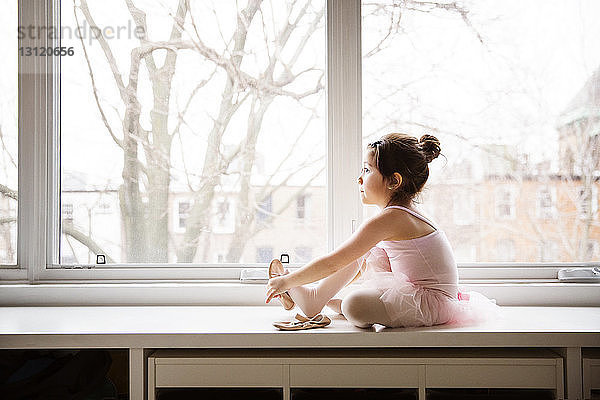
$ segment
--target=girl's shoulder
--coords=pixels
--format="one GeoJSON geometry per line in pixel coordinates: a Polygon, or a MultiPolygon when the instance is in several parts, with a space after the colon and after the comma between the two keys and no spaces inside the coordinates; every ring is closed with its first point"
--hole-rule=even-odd
{"type": "Polygon", "coordinates": [[[433,223],[418,212],[412,209],[397,206],[399,207],[387,207],[381,211],[381,217],[386,219],[393,228],[394,234],[390,237],[386,239],[391,241],[406,240],[414,239],[428,235],[436,231],[437,229],[433,223]]]}

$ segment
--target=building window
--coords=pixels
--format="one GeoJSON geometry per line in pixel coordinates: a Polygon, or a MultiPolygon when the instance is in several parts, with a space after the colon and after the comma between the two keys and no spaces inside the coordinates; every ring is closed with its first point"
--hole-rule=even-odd
{"type": "Polygon", "coordinates": [[[301,195],[297,197],[296,202],[297,218],[300,219],[305,219],[306,217],[306,206],[307,196],[305,195],[301,195]]]}
{"type": "Polygon", "coordinates": [[[598,190],[597,186],[592,186],[590,187],[578,187],[577,192],[577,208],[579,219],[585,220],[586,219],[597,219],[598,207],[598,190]]]}
{"type": "Polygon", "coordinates": [[[96,214],[100,214],[107,215],[112,214],[113,210],[111,203],[104,201],[102,201],[95,210],[96,214]]]}
{"type": "Polygon", "coordinates": [[[515,198],[514,191],[509,187],[501,187],[496,189],[495,194],[495,203],[496,217],[499,219],[515,219],[515,198]]]}
{"type": "Polygon", "coordinates": [[[586,247],[585,261],[592,261],[599,258],[600,249],[600,245],[598,241],[594,240],[589,240],[586,247]]]}
{"type": "Polygon", "coordinates": [[[181,231],[186,229],[186,223],[189,216],[190,210],[190,202],[188,201],[180,201],[179,203],[178,201],[177,216],[177,230],[181,231]]]}
{"type": "Polygon", "coordinates": [[[271,220],[272,214],[272,195],[268,195],[262,199],[259,199],[257,205],[257,210],[256,214],[257,222],[262,223],[267,223],[271,220]]]}
{"type": "Polygon", "coordinates": [[[273,260],[273,247],[258,247],[256,251],[256,262],[259,263],[270,263],[271,260],[273,260]]]}
{"type": "Polygon", "coordinates": [[[71,203],[62,203],[62,221],[66,223],[73,223],[74,218],[73,213],[73,204],[71,203]]]}
{"type": "Polygon", "coordinates": [[[556,188],[545,186],[538,189],[537,194],[537,217],[541,219],[549,219],[556,218],[556,188]]]}

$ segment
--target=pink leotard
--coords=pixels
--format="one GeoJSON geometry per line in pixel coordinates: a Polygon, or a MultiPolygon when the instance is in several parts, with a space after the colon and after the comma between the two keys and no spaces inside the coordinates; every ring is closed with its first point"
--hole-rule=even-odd
{"type": "Polygon", "coordinates": [[[478,304],[485,303],[483,307],[473,307],[474,302],[468,300],[469,295],[460,293],[458,287],[458,271],[451,246],[444,232],[429,220],[421,215],[405,207],[397,206],[385,207],[401,209],[432,226],[436,231],[418,238],[396,241],[381,241],[364,256],[365,262],[363,286],[380,290],[380,298],[383,302],[394,327],[426,326],[477,319],[497,305],[477,292],[475,298],[478,304]]]}

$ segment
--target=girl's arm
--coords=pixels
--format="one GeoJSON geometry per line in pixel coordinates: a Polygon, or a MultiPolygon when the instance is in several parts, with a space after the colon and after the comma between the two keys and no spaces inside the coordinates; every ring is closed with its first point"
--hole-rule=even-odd
{"type": "Polygon", "coordinates": [[[387,212],[382,212],[359,227],[359,228],[348,240],[343,243],[334,251],[322,257],[317,258],[296,271],[284,276],[286,289],[317,281],[330,275],[336,272],[340,269],[358,259],[366,253],[379,242],[388,238],[394,235],[395,231],[394,227],[387,212]]]}
{"type": "Polygon", "coordinates": [[[349,286],[350,285],[356,281],[360,278],[362,274],[361,270],[359,270],[355,277],[348,283],[347,283],[345,287],[349,286]]]}

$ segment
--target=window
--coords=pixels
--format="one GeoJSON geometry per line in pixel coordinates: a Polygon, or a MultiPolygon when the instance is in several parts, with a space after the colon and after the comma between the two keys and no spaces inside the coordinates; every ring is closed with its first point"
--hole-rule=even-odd
{"type": "MultiPolygon", "coordinates": [[[[72,191],[83,197],[112,188],[120,190],[111,203],[93,204],[93,213],[102,206],[120,210],[118,222],[108,225],[91,225],[86,234],[94,248],[102,247],[116,264],[139,263],[213,263],[219,253],[230,263],[253,262],[256,249],[252,236],[265,233],[265,224],[281,223],[292,229],[295,224],[284,216],[288,207],[293,210],[295,194],[290,187],[325,188],[326,167],[325,36],[325,0],[295,0],[271,2],[198,2],[149,0],[142,2],[60,2],[63,46],[73,47],[75,55],[61,58],[60,127],[60,160],[62,182],[77,174],[78,180],[70,182],[72,191]],[[273,209],[272,195],[287,208],[273,209]],[[113,252],[103,244],[110,240],[118,243],[113,252]],[[172,201],[172,197],[185,197],[190,201],[172,201]],[[135,18],[142,13],[146,16],[144,21],[135,18]]],[[[311,237],[315,243],[328,241],[324,219],[319,232],[311,237]]],[[[75,223],[72,230],[61,235],[83,234],[75,223]]],[[[325,209],[325,201],[313,205],[325,209]]],[[[278,238],[272,232],[270,241],[278,238]]]]}
{"type": "Polygon", "coordinates": [[[589,240],[587,243],[586,249],[585,258],[586,261],[590,261],[598,258],[599,256],[600,249],[600,245],[598,241],[594,240],[589,240]]]}
{"type": "Polygon", "coordinates": [[[98,209],[96,211],[97,214],[109,215],[113,213],[113,211],[111,203],[105,202],[103,202],[98,205],[98,209]]]}
{"type": "MultiPolygon", "coordinates": [[[[181,0],[106,3],[89,1],[13,2],[4,8],[0,32],[15,32],[9,25],[21,10],[22,24],[61,20],[61,46],[74,49],[73,56],[44,58],[20,57],[22,72],[33,66],[49,76],[31,75],[31,85],[17,86],[9,71],[0,78],[0,127],[2,131],[0,178],[0,265],[15,265],[18,246],[28,246],[21,258],[31,256],[38,273],[31,274],[33,280],[86,279],[138,280],[206,277],[197,270],[234,279],[233,265],[253,264],[281,251],[319,255],[343,242],[372,209],[362,209],[354,184],[360,165],[361,146],[387,132],[434,133],[441,141],[444,156],[430,164],[430,179],[419,201],[450,237],[461,263],[494,261],[505,237],[514,239],[515,262],[585,261],[585,239],[598,242],[597,209],[599,178],[597,150],[598,124],[593,98],[600,76],[600,27],[593,19],[600,5],[592,0],[514,3],[467,2],[438,5],[428,2],[364,1],[309,0],[262,2],[258,8],[244,2],[188,2],[181,0]],[[556,213],[555,220],[536,218],[538,200],[543,211],[551,199],[556,213]],[[95,269],[95,254],[107,254],[107,265],[95,269]],[[28,201],[17,203],[17,169],[21,177],[19,191],[28,201]],[[17,100],[22,108],[17,131],[15,112],[17,100]],[[73,264],[89,264],[90,269],[60,268],[73,264]],[[543,185],[550,187],[550,196],[536,192],[543,185]],[[177,199],[190,200],[181,210],[177,199]],[[135,16],[146,15],[144,26],[135,16]],[[45,241],[46,249],[33,247],[45,241]],[[16,217],[20,222],[18,243],[16,217]]],[[[26,34],[25,40],[38,45],[56,44],[53,38],[26,34]]],[[[11,46],[9,39],[0,41],[0,47],[11,46]]]]}
{"type": "Polygon", "coordinates": [[[556,206],[555,202],[556,196],[556,188],[546,186],[539,188],[537,195],[537,217],[543,219],[551,219],[556,217],[556,206]]]}
{"type": "Polygon", "coordinates": [[[515,217],[515,201],[513,191],[508,187],[501,187],[496,189],[495,196],[495,201],[496,217],[500,219],[511,219],[515,217]]]}
{"type": "Polygon", "coordinates": [[[273,209],[272,198],[271,194],[261,199],[257,199],[257,209],[256,214],[257,222],[265,224],[268,223],[271,218],[272,211],[273,209]]]}
{"type": "Polygon", "coordinates": [[[62,204],[62,217],[63,223],[68,223],[72,224],[74,219],[73,216],[73,204],[64,202],[62,204]]]}
{"type": "Polygon", "coordinates": [[[273,258],[273,248],[271,247],[258,247],[257,249],[256,258],[256,262],[259,263],[269,263],[273,258]]]}
{"type": "Polygon", "coordinates": [[[310,208],[308,204],[309,200],[308,196],[306,195],[302,195],[297,197],[296,201],[296,205],[297,217],[300,220],[307,220],[308,218],[307,212],[311,209],[310,208]]]}
{"type": "Polygon", "coordinates": [[[513,262],[584,261],[572,233],[581,241],[587,231],[597,241],[600,237],[600,227],[583,216],[597,215],[597,195],[600,172],[598,145],[597,88],[600,84],[600,28],[591,17],[600,12],[600,4],[592,0],[546,2],[542,0],[523,2],[508,1],[416,2],[362,0],[362,124],[363,145],[389,132],[403,132],[418,137],[433,133],[440,141],[443,156],[429,164],[430,178],[421,197],[422,209],[434,208],[432,215],[447,234],[452,245],[474,244],[478,251],[458,250],[462,262],[496,262],[498,250],[511,246],[502,239],[510,236],[515,241],[513,262]],[[549,256],[536,245],[546,239],[555,242],[556,251],[549,256]],[[594,187],[580,197],[576,188],[585,182],[594,187]],[[579,195],[578,212],[582,220],[574,212],[579,195]],[[468,192],[473,200],[461,197],[468,192]]]}
{"type": "Polygon", "coordinates": [[[590,219],[597,219],[598,205],[598,188],[595,186],[591,186],[587,187],[577,187],[577,208],[579,219],[583,220],[590,219]]]}
{"type": "Polygon", "coordinates": [[[178,214],[177,223],[177,230],[185,230],[186,225],[186,221],[189,215],[190,206],[190,202],[188,201],[180,201],[178,204],[178,211],[177,216],[178,214]]]}
{"type": "Polygon", "coordinates": [[[18,46],[16,33],[17,29],[18,16],[17,2],[12,1],[4,5],[0,17],[0,50],[4,55],[2,63],[2,73],[0,77],[0,265],[17,265],[17,213],[18,183],[17,118],[18,101],[17,82],[18,71],[17,66],[18,58],[14,56],[17,52],[18,46]]]}

